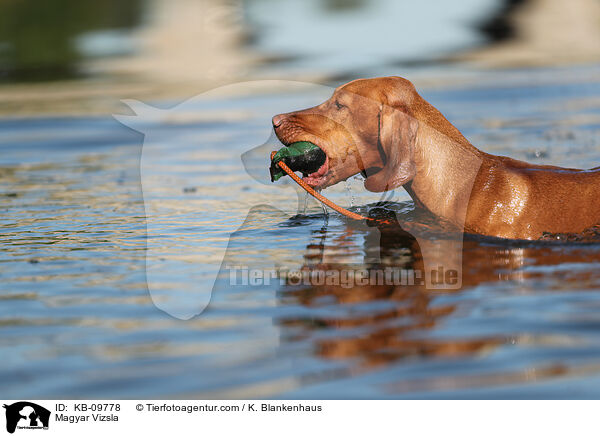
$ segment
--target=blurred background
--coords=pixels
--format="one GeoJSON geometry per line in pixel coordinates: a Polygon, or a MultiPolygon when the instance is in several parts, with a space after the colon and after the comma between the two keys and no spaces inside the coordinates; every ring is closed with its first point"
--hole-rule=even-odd
{"type": "MultiPolygon", "coordinates": [[[[600,398],[600,246],[499,244],[464,240],[462,289],[442,294],[418,287],[355,286],[232,286],[219,274],[222,260],[262,269],[284,264],[292,270],[340,265],[369,269],[373,258],[406,269],[419,262],[419,252],[401,232],[381,238],[376,228],[357,227],[297,192],[288,177],[272,185],[268,179],[268,152],[282,146],[272,135],[272,115],[312,106],[331,96],[332,87],[359,77],[398,75],[411,79],[421,94],[483,151],[538,163],[584,168],[600,165],[600,0],[593,0],[78,0],[0,0],[0,387],[4,398],[257,398],[600,398]],[[200,295],[211,304],[198,317],[200,295]]],[[[326,195],[344,207],[373,205],[381,196],[365,192],[361,180],[351,179],[326,190],[326,195]]],[[[401,222],[422,221],[403,189],[385,194],[401,222]]]]}
{"type": "MultiPolygon", "coordinates": [[[[323,84],[333,84],[359,77],[402,73],[420,78],[415,71],[447,69],[449,77],[458,65],[482,68],[505,68],[595,63],[600,57],[600,3],[596,0],[572,0],[567,6],[559,0],[465,0],[454,2],[435,0],[416,2],[384,0],[176,0],[110,0],[103,2],[56,0],[41,3],[30,0],[3,0],[0,4],[0,112],[6,115],[46,112],[79,114],[114,110],[116,100],[121,98],[164,99],[183,99],[220,85],[246,80],[269,79],[316,81],[323,84]]],[[[452,80],[438,73],[435,80],[452,80]]]]}

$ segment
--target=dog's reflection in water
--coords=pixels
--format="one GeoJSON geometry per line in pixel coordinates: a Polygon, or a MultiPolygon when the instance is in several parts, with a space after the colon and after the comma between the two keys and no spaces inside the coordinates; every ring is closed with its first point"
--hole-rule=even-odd
{"type": "MultiPolygon", "coordinates": [[[[311,309],[308,316],[283,318],[279,326],[288,329],[290,340],[306,340],[311,342],[316,354],[325,359],[354,359],[362,367],[381,365],[411,357],[429,358],[462,356],[490,351],[503,344],[520,340],[508,334],[480,334],[476,332],[450,337],[429,334],[435,330],[443,331],[444,326],[458,311],[461,298],[441,299],[442,295],[467,293],[479,284],[498,284],[509,288],[520,287],[526,292],[532,281],[539,280],[540,275],[554,283],[568,282],[571,287],[581,275],[575,273],[571,279],[564,276],[564,271],[540,271],[537,266],[556,265],[562,262],[587,263],[600,262],[600,250],[598,246],[536,244],[513,241],[488,241],[465,237],[462,255],[462,286],[457,290],[431,290],[415,274],[423,270],[423,254],[418,240],[394,219],[392,213],[386,224],[370,225],[348,222],[346,230],[328,241],[326,229],[315,235],[316,242],[307,247],[304,269],[308,272],[323,271],[342,271],[352,269],[373,272],[389,269],[412,272],[402,280],[376,280],[383,275],[370,274],[371,280],[337,282],[324,280],[322,276],[306,274],[310,282],[299,286],[285,285],[280,296],[290,304],[299,304],[311,309]],[[356,249],[356,239],[362,239],[363,264],[340,263],[344,254],[356,249]]],[[[591,267],[586,273],[586,279],[600,283],[600,273],[591,267]]]]}

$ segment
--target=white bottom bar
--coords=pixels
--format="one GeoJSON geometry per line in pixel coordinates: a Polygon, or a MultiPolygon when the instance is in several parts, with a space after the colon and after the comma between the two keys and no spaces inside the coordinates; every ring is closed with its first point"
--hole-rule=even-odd
{"type": "Polygon", "coordinates": [[[14,435],[40,434],[31,430],[42,430],[44,435],[168,434],[254,434],[283,436],[331,433],[349,435],[389,434],[394,433],[410,435],[478,435],[535,434],[556,435],[575,434],[580,435],[597,434],[596,414],[600,406],[599,401],[411,401],[397,400],[387,401],[347,400],[324,401],[286,400],[279,401],[247,400],[216,401],[206,400],[133,400],[63,401],[31,400],[37,408],[11,400],[2,402],[6,407],[1,419],[4,428],[8,421],[18,419],[14,435]],[[44,410],[50,412],[47,429],[43,429],[44,410]],[[24,414],[28,416],[20,418],[14,413],[24,414]]]}

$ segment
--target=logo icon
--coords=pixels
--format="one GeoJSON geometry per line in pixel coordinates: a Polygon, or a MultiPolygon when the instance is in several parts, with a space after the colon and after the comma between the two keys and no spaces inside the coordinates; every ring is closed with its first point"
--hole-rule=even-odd
{"type": "Polygon", "coordinates": [[[21,401],[8,405],[2,405],[6,410],[6,428],[9,433],[14,433],[17,428],[22,429],[48,429],[50,416],[51,412],[43,407],[31,402],[21,401]]]}

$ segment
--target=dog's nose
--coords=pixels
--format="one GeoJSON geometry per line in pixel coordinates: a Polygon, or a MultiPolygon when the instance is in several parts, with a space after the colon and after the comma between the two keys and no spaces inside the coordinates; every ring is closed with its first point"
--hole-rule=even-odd
{"type": "Polygon", "coordinates": [[[284,119],[284,115],[282,114],[278,115],[277,115],[272,118],[272,123],[274,128],[278,128],[282,123],[284,119]]]}

